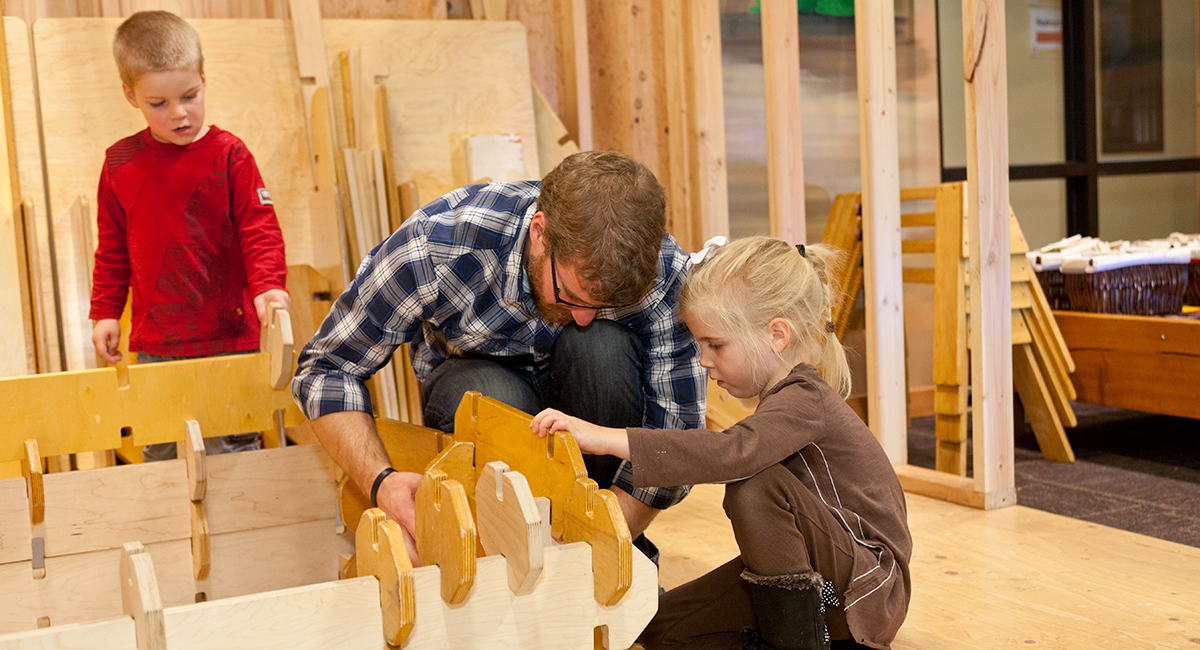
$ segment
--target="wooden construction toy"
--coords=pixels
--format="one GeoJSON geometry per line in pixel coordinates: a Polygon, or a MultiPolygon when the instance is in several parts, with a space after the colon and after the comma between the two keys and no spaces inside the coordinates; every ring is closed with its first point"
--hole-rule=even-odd
{"type": "MultiPolygon", "coordinates": [[[[471,392],[460,407],[465,442],[453,441],[430,461],[417,496],[417,544],[424,566],[412,568],[400,528],[377,508],[363,511],[355,531],[354,577],[286,588],[244,591],[241,595],[191,604],[173,597],[179,581],[169,545],[125,542],[103,557],[88,557],[98,570],[85,578],[95,603],[84,613],[41,630],[21,625],[22,631],[0,636],[0,649],[80,648],[147,649],[214,648],[525,648],[624,648],[630,646],[657,610],[657,570],[642,553],[633,553],[629,532],[614,496],[581,473],[582,458],[572,437],[560,433],[548,439],[537,438],[529,429],[530,416],[471,392]],[[478,462],[512,444],[511,460],[529,475],[498,461],[478,462]],[[556,510],[564,521],[553,527],[556,510]],[[559,528],[559,541],[549,531],[559,528]]],[[[209,468],[208,481],[180,480],[176,489],[181,498],[201,494],[206,501],[226,487],[214,480],[212,469],[221,460],[264,452],[246,452],[175,464],[179,470],[209,468]]],[[[311,535],[294,530],[291,542],[313,546],[311,535]]],[[[311,504],[309,488],[301,501],[295,485],[289,501],[311,504]]],[[[296,574],[296,568],[272,565],[263,570],[296,574]]],[[[336,559],[336,549],[323,548],[325,564],[336,559]]],[[[319,450],[312,445],[267,451],[319,450]]],[[[219,544],[211,560],[215,578],[219,544]]],[[[256,571],[248,562],[240,571],[256,571]]],[[[38,592],[33,597],[60,596],[38,592]]]]}
{"type": "Polygon", "coordinates": [[[287,311],[273,309],[265,343],[270,352],[131,366],[124,386],[114,368],[0,379],[12,416],[0,437],[0,461],[21,461],[23,477],[0,480],[0,633],[97,620],[121,614],[117,558],[126,542],[140,542],[156,557],[159,597],[168,607],[332,580],[338,575],[337,555],[352,544],[339,533],[336,512],[337,469],[319,445],[302,445],[206,457],[203,437],[297,425],[305,422],[286,389],[294,361],[287,311]],[[44,456],[112,449],[131,439],[140,444],[176,441],[180,454],[177,460],[42,475],[44,456]]]}

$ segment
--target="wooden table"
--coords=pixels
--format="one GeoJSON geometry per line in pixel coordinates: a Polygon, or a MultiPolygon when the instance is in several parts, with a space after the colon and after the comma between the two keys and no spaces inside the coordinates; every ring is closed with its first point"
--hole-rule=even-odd
{"type": "Polygon", "coordinates": [[[1076,365],[1076,370],[1072,377],[1080,401],[1126,409],[1200,419],[1200,393],[1195,389],[1200,375],[1200,320],[1197,315],[1160,317],[1099,314],[1065,311],[1053,312],[1076,365]]]}

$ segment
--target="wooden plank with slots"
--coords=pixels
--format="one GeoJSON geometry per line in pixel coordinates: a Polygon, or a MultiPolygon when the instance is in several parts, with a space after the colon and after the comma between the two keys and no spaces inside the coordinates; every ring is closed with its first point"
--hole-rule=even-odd
{"type": "Polygon", "coordinates": [[[508,565],[509,587],[515,595],[529,594],[540,576],[544,565],[543,550],[544,528],[548,531],[548,522],[543,522],[526,479],[518,472],[509,471],[508,466],[498,460],[485,465],[476,486],[475,497],[479,540],[487,555],[504,555],[508,565]]]}

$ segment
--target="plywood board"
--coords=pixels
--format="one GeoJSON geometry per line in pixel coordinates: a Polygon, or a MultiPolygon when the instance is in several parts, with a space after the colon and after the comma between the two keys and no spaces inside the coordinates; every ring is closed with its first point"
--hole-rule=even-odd
{"type": "MultiPolygon", "coordinates": [[[[344,50],[361,47],[363,72],[387,88],[396,182],[416,181],[421,198],[429,201],[467,182],[461,146],[462,137],[474,133],[513,133],[524,143],[537,143],[525,30],[515,21],[425,21],[325,20],[326,48],[332,61],[344,50]]],[[[540,179],[536,146],[524,146],[525,178],[540,179]]]]}
{"type": "MultiPolygon", "coordinates": [[[[106,550],[46,559],[44,579],[35,579],[29,562],[0,565],[0,634],[37,628],[38,617],[48,617],[52,625],[89,622],[119,616],[123,613],[119,577],[120,549],[106,550]]],[[[182,540],[146,545],[153,561],[163,603],[167,606],[193,603],[195,599],[195,585],[192,575],[192,563],[189,540],[182,540]]]]}
{"type": "Polygon", "coordinates": [[[327,521],[332,526],[336,516],[336,496],[337,468],[321,445],[297,445],[288,447],[231,454],[215,455],[207,458],[208,486],[205,501],[209,530],[212,535],[224,533],[316,521],[327,521]]]}
{"type": "Polygon", "coordinates": [[[190,508],[189,491],[184,460],[175,460],[75,472],[53,473],[44,477],[47,502],[45,523],[47,556],[52,557],[109,549],[119,549],[124,542],[139,541],[145,544],[190,538],[190,508]]]}
{"type": "Polygon", "coordinates": [[[183,440],[186,420],[197,421],[205,437],[273,429],[275,411],[284,410],[284,426],[296,426],[305,420],[287,390],[269,389],[270,355],[260,353],[130,366],[128,387],[118,388],[118,370],[109,368],[0,379],[0,393],[11,399],[10,422],[0,433],[0,461],[20,459],[25,439],[38,439],[43,457],[72,453],[120,448],[122,428],[130,428],[135,445],[183,440]]]}
{"type": "Polygon", "coordinates": [[[376,579],[368,577],[319,584],[177,607],[169,607],[164,610],[167,646],[173,650],[212,648],[235,650],[285,649],[289,650],[337,648],[385,649],[380,630],[381,622],[376,579]]]}
{"type": "MultiPolygon", "coordinates": [[[[72,280],[83,261],[81,243],[71,230],[68,211],[78,196],[94,197],[105,149],[120,139],[146,128],[141,114],[124,100],[111,50],[112,36],[121,19],[40,19],[33,28],[45,140],[51,216],[56,243],[68,368],[82,368],[84,349],[91,337],[87,318],[88,305],[76,299],[77,289],[72,280]],[[106,117],[102,120],[78,120],[79,105],[106,117]]],[[[291,263],[313,263],[313,245],[310,221],[310,197],[314,194],[303,100],[290,25],[284,20],[192,20],[204,44],[206,81],[206,120],[241,137],[255,157],[268,189],[273,196],[291,263]]]]}
{"type": "Polygon", "coordinates": [[[55,370],[60,370],[57,331],[55,327],[55,305],[51,267],[51,251],[45,201],[45,191],[35,95],[33,91],[33,69],[26,23],[16,17],[5,17],[6,51],[8,56],[13,125],[20,196],[32,200],[37,263],[31,271],[36,275],[41,291],[42,319],[49,327],[47,340],[48,366],[55,370]]]}
{"type": "Polygon", "coordinates": [[[31,558],[31,521],[25,481],[23,478],[7,478],[0,481],[0,564],[26,560],[31,558]]]}
{"type": "Polygon", "coordinates": [[[137,650],[134,620],[130,617],[124,616],[90,623],[59,625],[0,637],[0,650],[43,650],[49,648],[57,648],[67,650],[137,650]]]}
{"type": "Polygon", "coordinates": [[[593,597],[590,547],[582,542],[545,548],[543,573],[532,593],[518,597],[508,588],[506,562],[502,556],[478,558],[475,584],[460,607],[445,607],[439,594],[441,577],[438,567],[416,568],[413,574],[417,597],[415,623],[406,647],[471,647],[593,650],[593,628],[606,624],[609,648],[628,648],[652,617],[657,608],[657,573],[653,564],[641,553],[633,553],[633,583],[625,598],[611,608],[598,605],[593,597]]]}
{"type": "MultiPolygon", "coordinates": [[[[29,337],[32,333],[32,316],[29,312],[27,269],[24,265],[26,255],[18,254],[25,246],[17,197],[13,195],[20,190],[15,183],[15,138],[9,116],[5,114],[5,118],[0,125],[0,252],[0,303],[9,306],[5,318],[0,319],[0,377],[26,374],[31,371],[29,365],[32,342],[29,337]]],[[[9,104],[8,69],[0,70],[3,77],[5,113],[9,104]]],[[[23,30],[12,35],[19,40],[25,35],[23,30]]],[[[7,49],[5,52],[2,61],[7,64],[7,49]]]]}
{"type": "Polygon", "coordinates": [[[353,544],[336,533],[336,520],[331,515],[327,519],[267,528],[219,534],[211,537],[211,570],[206,584],[197,583],[211,600],[295,587],[338,579],[338,553],[353,552],[353,544]]]}

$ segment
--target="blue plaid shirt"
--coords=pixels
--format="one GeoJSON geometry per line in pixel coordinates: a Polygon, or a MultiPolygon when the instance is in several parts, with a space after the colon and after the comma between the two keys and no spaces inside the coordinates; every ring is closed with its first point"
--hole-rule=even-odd
{"type": "MultiPolygon", "coordinates": [[[[365,258],[355,277],[301,353],[291,392],[310,420],[329,413],[353,410],[372,413],[370,398],[363,381],[387,363],[399,345],[410,342],[415,375],[422,379],[448,357],[444,343],[468,352],[499,356],[532,355],[535,362],[546,359],[562,327],[544,322],[537,315],[523,267],[524,247],[540,188],[536,181],[466,186],[452,192],[423,207],[365,258]]],[[[686,275],[687,256],[669,234],[663,240],[654,287],[638,305],[598,310],[597,317],[614,320],[630,328],[640,340],[646,353],[643,390],[645,397],[644,428],[689,429],[704,425],[706,372],[700,365],[698,345],[674,310],[679,290],[686,275]]],[[[659,509],[678,503],[687,493],[690,486],[634,489],[629,462],[623,462],[613,483],[646,504],[659,509]]]]}

